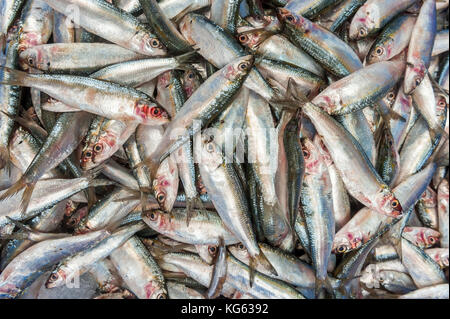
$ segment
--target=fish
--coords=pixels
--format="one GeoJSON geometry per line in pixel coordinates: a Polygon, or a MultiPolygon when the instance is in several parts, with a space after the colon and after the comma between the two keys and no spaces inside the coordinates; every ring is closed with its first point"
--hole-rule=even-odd
{"type": "Polygon", "coordinates": [[[351,22],[350,26],[349,35],[351,39],[362,39],[375,33],[382,28],[397,15],[413,5],[415,1],[413,0],[401,0],[393,2],[385,0],[381,1],[372,0],[368,0],[365,4],[358,9],[351,22]]]}
{"type": "Polygon", "coordinates": [[[428,0],[423,3],[412,32],[410,43],[408,47],[407,58],[406,60],[407,64],[404,80],[404,90],[405,94],[411,94],[422,82],[430,65],[432,51],[436,34],[436,6],[434,0],[428,0]]]}
{"type": "Polygon", "coordinates": [[[45,0],[47,4],[55,10],[63,14],[71,14],[70,9],[70,5],[74,5],[78,8],[79,16],[77,23],[87,31],[99,36],[111,42],[141,54],[152,56],[162,56],[166,54],[167,49],[161,42],[156,35],[153,34],[147,26],[139,21],[139,20],[129,13],[119,9],[106,1],[98,0],[81,1],[79,0],[45,0]],[[65,11],[69,8],[68,12],[65,11]]]}

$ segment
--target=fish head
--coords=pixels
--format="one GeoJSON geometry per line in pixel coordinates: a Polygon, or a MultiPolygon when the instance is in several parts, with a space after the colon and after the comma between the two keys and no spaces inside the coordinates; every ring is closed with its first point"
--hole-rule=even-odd
{"type": "Polygon", "coordinates": [[[151,281],[144,286],[144,289],[146,294],[146,298],[149,299],[168,299],[168,296],[166,288],[161,284],[160,284],[155,280],[156,281],[151,281]]]}
{"type": "Polygon", "coordinates": [[[429,187],[427,187],[427,188],[423,193],[421,196],[421,203],[422,203],[426,206],[424,207],[432,208],[436,207],[437,203],[437,197],[435,192],[429,187]]]}
{"type": "Polygon", "coordinates": [[[67,278],[67,274],[64,268],[65,267],[57,267],[50,275],[45,283],[45,287],[48,289],[57,287],[61,286],[65,284],[67,278]]]}
{"type": "Polygon", "coordinates": [[[216,245],[197,245],[196,248],[197,252],[202,259],[204,261],[209,264],[212,264],[214,261],[218,251],[218,246],[216,245]]]}
{"type": "Polygon", "coordinates": [[[393,44],[393,40],[391,39],[384,43],[379,45],[372,48],[368,55],[367,60],[368,64],[372,64],[387,60],[390,58],[389,53],[393,44]]]}
{"type": "Polygon", "coordinates": [[[169,157],[162,162],[157,171],[153,184],[154,195],[161,209],[167,212],[171,211],[175,202],[177,194],[178,186],[178,173],[176,163],[169,157]]]}
{"type": "Polygon", "coordinates": [[[364,242],[364,236],[358,231],[346,231],[342,232],[338,232],[335,236],[335,240],[334,238],[332,249],[332,252],[336,254],[343,254],[358,248],[362,246],[364,242]]]}
{"type": "Polygon", "coordinates": [[[284,8],[279,8],[278,10],[277,8],[277,13],[278,19],[284,23],[285,27],[293,29],[297,31],[297,32],[306,33],[310,31],[312,27],[312,22],[303,17],[292,12],[284,8]]]}
{"type": "Polygon", "coordinates": [[[81,154],[80,161],[80,165],[83,170],[89,170],[95,167],[95,164],[93,160],[94,153],[93,149],[93,145],[91,145],[88,143],[83,149],[81,154]]]}
{"type": "Polygon", "coordinates": [[[215,171],[216,169],[224,163],[224,158],[221,147],[214,142],[214,134],[204,134],[208,132],[204,132],[201,141],[201,147],[200,158],[197,158],[198,163],[199,163],[204,167],[206,171],[211,172],[215,171]]]}
{"type": "Polygon", "coordinates": [[[378,12],[375,5],[369,3],[360,7],[350,23],[349,34],[350,39],[355,40],[363,39],[369,35],[371,29],[375,27],[376,16],[378,12]]]}
{"type": "Polygon", "coordinates": [[[202,81],[202,80],[201,76],[197,70],[193,69],[184,72],[182,79],[184,88],[186,94],[186,98],[187,98],[191,97],[194,91],[201,85],[202,81]]]}
{"type": "Polygon", "coordinates": [[[396,99],[396,88],[390,90],[383,99],[383,100],[388,106],[392,106],[396,99]]]}
{"type": "Polygon", "coordinates": [[[167,48],[163,44],[156,36],[151,34],[146,30],[139,30],[133,37],[130,42],[130,44],[135,51],[144,53],[151,56],[163,56],[167,55],[167,48]]]}
{"type": "Polygon", "coordinates": [[[91,149],[92,153],[90,164],[90,168],[96,167],[112,156],[117,150],[119,146],[118,143],[118,136],[106,130],[100,134],[98,139],[91,149]]]}
{"type": "Polygon", "coordinates": [[[426,69],[424,65],[421,63],[415,64],[407,63],[405,72],[404,81],[404,92],[407,96],[408,95],[412,94],[417,87],[421,84],[425,76],[426,69]]]}
{"type": "Polygon", "coordinates": [[[183,36],[190,44],[194,44],[196,43],[194,39],[192,37],[193,32],[192,29],[194,26],[195,22],[197,19],[198,15],[193,13],[189,13],[184,16],[182,20],[180,21],[179,26],[180,31],[183,36]]]}
{"type": "Polygon", "coordinates": [[[348,234],[341,234],[337,233],[335,237],[333,243],[332,249],[332,253],[337,254],[343,254],[348,252],[352,250],[352,244],[349,238],[348,234]]]}
{"type": "Polygon", "coordinates": [[[305,171],[306,174],[312,174],[317,172],[320,167],[321,161],[320,153],[314,142],[308,138],[305,137],[301,139],[302,151],[304,159],[305,171]]]}
{"type": "Polygon", "coordinates": [[[223,74],[226,79],[231,82],[238,81],[247,75],[251,71],[254,60],[254,58],[251,54],[246,56],[240,57],[234,60],[225,66],[222,70],[223,74]]]}
{"type": "Polygon", "coordinates": [[[390,217],[397,218],[402,217],[403,213],[403,209],[401,204],[399,200],[395,196],[391,190],[386,186],[381,188],[381,191],[377,195],[375,199],[375,204],[379,212],[390,217]]]}
{"type": "Polygon", "coordinates": [[[315,97],[312,102],[314,104],[320,108],[324,111],[329,114],[333,114],[334,110],[339,109],[339,108],[341,104],[341,98],[339,94],[339,90],[328,90],[328,92],[324,91],[315,97]]]}
{"type": "Polygon", "coordinates": [[[431,228],[423,228],[417,236],[420,236],[420,239],[423,240],[424,246],[429,247],[431,247],[438,243],[440,238],[440,232],[437,231],[431,228]]]}
{"type": "Polygon", "coordinates": [[[19,54],[19,63],[22,69],[26,71],[31,68],[39,69],[40,70],[47,71],[50,66],[50,62],[48,56],[43,52],[45,51],[38,49],[40,48],[33,47],[26,49],[19,54]]]}
{"type": "Polygon", "coordinates": [[[276,15],[266,15],[262,16],[249,16],[244,19],[252,25],[258,28],[263,28],[268,31],[279,33],[282,29],[282,25],[280,21],[276,15]]]}
{"type": "Polygon", "coordinates": [[[136,101],[134,110],[136,116],[140,118],[145,125],[161,125],[170,122],[170,116],[168,112],[161,106],[155,102],[145,99],[140,100],[136,101]]]}
{"type": "Polygon", "coordinates": [[[250,260],[250,256],[245,246],[241,243],[236,243],[238,244],[231,245],[227,247],[229,252],[236,258],[240,261],[245,263],[248,264],[250,260]]]}
{"type": "Polygon", "coordinates": [[[237,38],[240,44],[250,49],[251,50],[256,50],[261,43],[268,38],[267,34],[269,33],[264,30],[248,27],[243,27],[238,29],[238,34],[237,38]]]}
{"type": "Polygon", "coordinates": [[[169,215],[163,211],[158,209],[154,210],[152,210],[146,211],[142,213],[142,218],[145,223],[153,229],[159,231],[164,230],[168,227],[166,227],[169,223],[169,218],[168,220],[169,215]]]}
{"type": "MultiPolygon", "coordinates": [[[[440,93],[436,93],[438,94],[435,94],[436,102],[436,108],[437,114],[439,117],[443,115],[447,112],[448,106],[448,97],[440,93]]],[[[447,121],[448,123],[448,120],[447,121]]]]}

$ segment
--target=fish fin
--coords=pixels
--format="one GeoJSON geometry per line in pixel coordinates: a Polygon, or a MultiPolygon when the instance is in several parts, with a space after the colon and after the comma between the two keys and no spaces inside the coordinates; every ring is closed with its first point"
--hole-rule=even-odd
{"type": "Polygon", "coordinates": [[[26,80],[29,76],[26,72],[20,71],[6,67],[0,67],[0,72],[3,73],[3,77],[0,78],[0,84],[10,85],[25,86],[26,86],[26,80]]]}

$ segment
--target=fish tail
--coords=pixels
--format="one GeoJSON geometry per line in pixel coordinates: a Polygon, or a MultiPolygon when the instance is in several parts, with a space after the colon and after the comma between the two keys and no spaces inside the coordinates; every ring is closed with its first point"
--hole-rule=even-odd
{"type": "Polygon", "coordinates": [[[390,108],[389,107],[387,108],[388,112],[384,114],[382,114],[382,117],[385,122],[386,123],[390,123],[391,120],[401,121],[402,122],[406,122],[405,118],[401,116],[401,115],[390,108]]]}
{"type": "Polygon", "coordinates": [[[160,165],[160,160],[155,158],[154,156],[150,156],[134,166],[133,169],[134,170],[146,166],[148,169],[150,180],[152,181],[154,180],[158,169],[160,165]]]}
{"type": "Polygon", "coordinates": [[[443,136],[442,137],[443,140],[447,140],[449,139],[449,135],[445,130],[445,129],[438,125],[437,125],[432,128],[430,128],[429,132],[432,143],[434,143],[439,136],[443,136]]]}
{"type": "Polygon", "coordinates": [[[315,297],[318,298],[323,290],[325,289],[325,291],[329,293],[333,299],[335,299],[335,295],[334,290],[328,277],[321,279],[317,277],[315,279],[315,297]]]}
{"type": "Polygon", "coordinates": [[[396,238],[392,237],[389,240],[390,242],[394,247],[396,251],[400,261],[403,261],[402,256],[402,236],[400,236],[396,238]]]}
{"type": "Polygon", "coordinates": [[[254,259],[255,262],[260,265],[267,271],[271,273],[272,275],[277,276],[278,276],[278,272],[276,270],[267,258],[264,253],[260,250],[258,254],[250,258],[250,259],[254,259]]]}
{"type": "Polygon", "coordinates": [[[0,33],[0,46],[1,52],[5,52],[6,44],[6,34],[2,33],[0,33]]]}
{"type": "Polygon", "coordinates": [[[95,204],[97,200],[95,191],[94,187],[90,187],[86,190],[85,194],[87,198],[88,202],[88,209],[89,209],[95,204]]]}
{"type": "Polygon", "coordinates": [[[188,228],[190,223],[190,222],[192,215],[192,214],[194,207],[194,201],[190,199],[186,199],[186,224],[188,228]]]}
{"type": "MultiPolygon", "coordinates": [[[[13,219],[7,216],[8,221],[21,230],[21,232],[17,232],[13,234],[5,236],[5,237],[2,236],[3,239],[7,238],[8,239],[27,240],[36,241],[36,236],[32,236],[32,234],[35,234],[40,233],[32,229],[28,226],[19,221],[13,219]]],[[[46,238],[42,238],[43,241],[46,238]]]]}
{"type": "Polygon", "coordinates": [[[28,79],[29,75],[25,72],[16,70],[6,67],[0,67],[0,74],[2,74],[2,76],[0,76],[0,84],[10,85],[25,86],[26,86],[26,80],[28,79]]]}
{"type": "Polygon", "coordinates": [[[196,51],[191,51],[175,57],[175,60],[181,65],[187,64],[194,63],[198,61],[198,56],[196,51]]]}
{"type": "Polygon", "coordinates": [[[4,146],[0,146],[0,169],[2,169],[6,167],[9,162],[10,157],[9,156],[9,152],[8,147],[4,146]]]}
{"type": "Polygon", "coordinates": [[[26,212],[30,202],[31,198],[33,192],[35,187],[35,183],[31,183],[29,184],[25,184],[24,191],[22,197],[20,206],[21,208],[22,213],[24,213],[26,212]]]}
{"type": "Polygon", "coordinates": [[[25,178],[22,176],[16,183],[9,188],[7,189],[8,190],[1,195],[0,196],[0,201],[2,201],[6,199],[11,197],[20,191],[27,186],[26,181],[25,183],[25,178]]]}

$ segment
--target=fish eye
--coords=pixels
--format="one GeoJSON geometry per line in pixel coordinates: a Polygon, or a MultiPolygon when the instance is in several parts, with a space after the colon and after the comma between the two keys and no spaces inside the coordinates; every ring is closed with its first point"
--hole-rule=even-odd
{"type": "Polygon", "coordinates": [[[243,43],[248,41],[248,36],[246,35],[240,35],[239,37],[239,41],[243,43]]]}
{"type": "Polygon", "coordinates": [[[150,41],[150,45],[154,48],[158,48],[160,47],[160,43],[159,40],[155,39],[153,39],[150,41]]]}
{"type": "Polygon", "coordinates": [[[155,117],[159,116],[161,114],[161,110],[157,107],[152,107],[150,110],[151,115],[155,117]]]}
{"type": "Polygon", "coordinates": [[[157,295],[156,299],[167,299],[167,298],[166,294],[162,293],[161,293],[157,295]]]}
{"type": "Polygon", "coordinates": [[[247,70],[249,66],[248,63],[244,62],[243,62],[239,64],[238,67],[239,69],[243,71],[247,70]]]}
{"type": "Polygon", "coordinates": [[[390,101],[394,100],[395,97],[395,93],[394,92],[390,92],[387,97],[389,101],[390,99],[390,101]]]}
{"type": "Polygon", "coordinates": [[[377,47],[375,51],[375,54],[378,56],[382,55],[384,52],[384,48],[382,47],[377,47]]]}
{"type": "Polygon", "coordinates": [[[347,251],[347,247],[345,246],[340,246],[337,248],[337,252],[340,253],[345,253],[347,251]]]}
{"type": "Polygon", "coordinates": [[[291,22],[295,21],[295,19],[293,15],[289,14],[290,15],[287,15],[285,19],[289,22],[291,22]]]}
{"type": "Polygon", "coordinates": [[[214,246],[210,246],[208,249],[209,253],[212,255],[214,255],[216,252],[216,247],[214,246]]]}
{"type": "Polygon", "coordinates": [[[394,208],[394,209],[399,207],[399,203],[398,200],[393,200],[391,203],[391,207],[394,208]]]}
{"type": "Polygon", "coordinates": [[[50,277],[50,280],[54,281],[58,280],[59,277],[57,273],[53,273],[50,277]]]}
{"type": "Polygon", "coordinates": [[[365,28],[361,28],[359,31],[359,35],[362,37],[366,36],[367,34],[367,32],[365,28]]]}
{"type": "Polygon", "coordinates": [[[159,203],[163,203],[165,199],[166,198],[164,193],[159,193],[157,196],[157,200],[159,203]]]}
{"type": "Polygon", "coordinates": [[[417,77],[414,82],[415,86],[418,87],[421,83],[422,79],[419,77],[417,77]]]}
{"type": "Polygon", "coordinates": [[[92,157],[92,153],[90,151],[86,151],[88,152],[85,152],[84,157],[87,158],[91,158],[92,157]]]}
{"type": "Polygon", "coordinates": [[[238,249],[243,250],[244,249],[244,245],[241,243],[240,242],[237,246],[238,249]]]}
{"type": "Polygon", "coordinates": [[[388,140],[388,144],[391,148],[393,144],[393,141],[390,139],[388,140]]]}
{"type": "Polygon", "coordinates": [[[436,243],[436,239],[434,237],[430,236],[429,239],[428,239],[431,244],[435,244],[436,243]]]}
{"type": "Polygon", "coordinates": [[[47,62],[47,67],[50,67],[51,63],[49,62],[47,62]]]}
{"type": "Polygon", "coordinates": [[[310,157],[310,152],[305,148],[302,150],[304,158],[307,159],[310,157]]]}
{"type": "Polygon", "coordinates": [[[99,143],[94,146],[94,151],[97,153],[101,152],[103,149],[103,145],[99,143]]]}
{"type": "Polygon", "coordinates": [[[157,214],[155,212],[151,212],[149,215],[149,219],[152,221],[156,221],[157,219],[157,214]]]}
{"type": "Polygon", "coordinates": [[[28,64],[31,66],[33,66],[34,62],[34,59],[30,57],[29,59],[28,57],[28,64]]]}
{"type": "Polygon", "coordinates": [[[193,72],[189,72],[188,77],[190,79],[194,79],[195,76],[193,72]]]}
{"type": "Polygon", "coordinates": [[[214,152],[215,148],[213,144],[212,143],[208,143],[206,146],[206,150],[210,153],[214,152]]]}
{"type": "Polygon", "coordinates": [[[443,108],[446,107],[447,104],[445,100],[444,99],[440,99],[438,103],[439,106],[443,108]]]}

